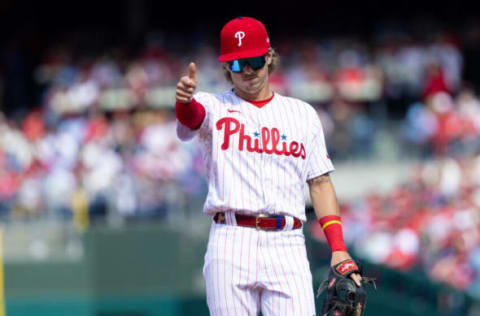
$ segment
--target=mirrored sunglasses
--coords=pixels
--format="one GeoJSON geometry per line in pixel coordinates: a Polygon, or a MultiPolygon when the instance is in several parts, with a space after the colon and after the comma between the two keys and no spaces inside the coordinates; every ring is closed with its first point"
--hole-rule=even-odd
{"type": "Polygon", "coordinates": [[[262,56],[233,60],[228,62],[230,70],[233,72],[237,73],[241,73],[243,70],[246,64],[248,63],[251,68],[256,71],[264,67],[264,66],[266,62],[266,55],[262,55],[262,56]]]}

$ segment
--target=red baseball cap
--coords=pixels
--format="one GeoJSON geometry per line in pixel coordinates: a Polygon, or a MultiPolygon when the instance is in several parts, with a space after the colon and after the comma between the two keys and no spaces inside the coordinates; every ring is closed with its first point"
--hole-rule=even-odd
{"type": "Polygon", "coordinates": [[[245,58],[260,56],[266,54],[270,46],[269,38],[265,27],[263,23],[251,17],[238,17],[228,22],[222,29],[220,35],[220,53],[219,62],[225,62],[245,58]]]}

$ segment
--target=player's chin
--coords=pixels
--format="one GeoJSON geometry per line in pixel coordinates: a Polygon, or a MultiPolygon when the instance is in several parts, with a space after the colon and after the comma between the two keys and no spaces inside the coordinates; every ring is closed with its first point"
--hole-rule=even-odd
{"type": "Polygon", "coordinates": [[[245,87],[243,90],[248,93],[252,95],[255,95],[259,93],[261,89],[259,89],[259,88],[255,86],[256,87],[248,86],[250,87],[245,87]]]}

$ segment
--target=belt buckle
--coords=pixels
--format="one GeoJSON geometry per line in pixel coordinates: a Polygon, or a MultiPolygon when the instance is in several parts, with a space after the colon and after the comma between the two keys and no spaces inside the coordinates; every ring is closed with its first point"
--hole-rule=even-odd
{"type": "Polygon", "coordinates": [[[224,213],[218,213],[218,223],[223,224],[227,223],[226,222],[224,213]]]}
{"type": "Polygon", "coordinates": [[[263,228],[259,226],[260,222],[261,217],[262,218],[266,218],[269,216],[265,214],[260,214],[256,216],[255,222],[255,226],[257,230],[268,230],[264,228],[263,228]]]}

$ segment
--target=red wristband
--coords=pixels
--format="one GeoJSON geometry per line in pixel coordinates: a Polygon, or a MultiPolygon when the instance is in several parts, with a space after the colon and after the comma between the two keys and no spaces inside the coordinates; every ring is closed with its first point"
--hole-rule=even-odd
{"type": "Polygon", "coordinates": [[[177,101],[175,106],[177,119],[184,125],[194,130],[199,128],[203,121],[206,115],[205,109],[203,105],[194,99],[192,99],[190,103],[184,104],[177,101]]]}
{"type": "Polygon", "coordinates": [[[332,215],[328,215],[330,216],[325,216],[320,219],[319,222],[323,230],[329,245],[332,252],[335,251],[347,251],[343,238],[343,234],[341,220],[340,216],[332,215]]]}

